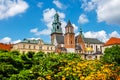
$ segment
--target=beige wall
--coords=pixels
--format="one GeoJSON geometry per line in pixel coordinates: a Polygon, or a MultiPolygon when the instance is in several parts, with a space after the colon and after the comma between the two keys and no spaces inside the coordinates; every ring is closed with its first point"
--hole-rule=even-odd
{"type": "Polygon", "coordinates": [[[19,43],[14,45],[13,46],[12,50],[16,50],[21,52],[22,53],[26,53],[30,51],[37,52],[42,51],[46,53],[49,52],[54,52],[55,50],[55,46],[54,45],[44,44],[31,44],[23,43],[19,43]]]}
{"type": "Polygon", "coordinates": [[[103,44],[89,44],[85,43],[85,48],[87,48],[88,44],[90,48],[92,45],[93,52],[91,53],[94,53],[98,51],[99,51],[103,52],[102,51],[103,44]]]}

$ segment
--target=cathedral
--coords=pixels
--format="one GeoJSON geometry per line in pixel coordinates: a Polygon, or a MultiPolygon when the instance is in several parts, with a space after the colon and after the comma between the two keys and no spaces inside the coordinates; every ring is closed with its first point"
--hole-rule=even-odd
{"type": "Polygon", "coordinates": [[[74,28],[69,19],[68,22],[66,26],[64,27],[65,29],[65,33],[63,33],[61,26],[61,22],[60,22],[58,13],[56,11],[56,14],[54,16],[54,20],[52,24],[51,35],[50,33],[51,38],[51,42],[50,44],[46,44],[43,40],[39,39],[40,40],[33,40],[25,39],[22,41],[18,43],[14,44],[12,50],[16,50],[21,52],[22,53],[26,53],[30,51],[34,52],[38,52],[41,51],[47,53],[53,53],[51,52],[60,53],[74,53],[81,54],[81,56],[83,59],[87,59],[89,60],[98,58],[96,59],[99,59],[101,55],[102,57],[102,52],[103,42],[102,42],[95,38],[88,38],[84,37],[84,33],[83,35],[82,30],[80,27],[80,31],[78,35],[76,37],[75,35],[74,28]]]}
{"type": "Polygon", "coordinates": [[[102,50],[103,42],[102,42],[95,38],[85,38],[82,32],[82,29],[80,29],[79,35],[75,36],[74,29],[74,28],[71,23],[69,19],[68,22],[66,26],[65,27],[65,33],[64,35],[61,27],[61,22],[59,20],[59,16],[57,12],[54,16],[54,20],[52,24],[51,37],[51,44],[54,45],[55,45],[55,52],[60,53],[77,53],[82,54],[84,58],[97,58],[99,54],[100,57],[102,54],[102,50]]]}

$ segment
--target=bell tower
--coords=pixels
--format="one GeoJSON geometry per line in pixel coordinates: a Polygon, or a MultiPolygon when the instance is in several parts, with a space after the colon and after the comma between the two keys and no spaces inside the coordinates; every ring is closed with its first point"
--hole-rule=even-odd
{"type": "Polygon", "coordinates": [[[61,22],[59,20],[59,16],[57,12],[56,13],[54,16],[54,20],[52,24],[51,37],[51,43],[54,44],[54,40],[57,35],[61,35],[62,36],[63,35],[61,26],[61,22]]]}
{"type": "Polygon", "coordinates": [[[70,20],[69,20],[65,28],[64,42],[64,45],[67,50],[67,52],[75,52],[75,37],[74,28],[71,24],[70,20]]]}

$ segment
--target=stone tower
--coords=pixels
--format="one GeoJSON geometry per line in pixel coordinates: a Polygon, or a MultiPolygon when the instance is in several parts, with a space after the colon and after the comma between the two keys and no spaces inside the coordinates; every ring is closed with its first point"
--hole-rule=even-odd
{"type": "Polygon", "coordinates": [[[75,52],[75,37],[74,28],[71,24],[70,20],[69,20],[65,28],[64,42],[64,45],[67,50],[67,52],[75,52]]]}
{"type": "Polygon", "coordinates": [[[53,45],[55,41],[54,41],[56,36],[58,35],[62,36],[63,35],[61,26],[61,22],[59,20],[59,16],[57,12],[56,13],[54,16],[54,20],[52,24],[51,37],[51,42],[53,45]]]}

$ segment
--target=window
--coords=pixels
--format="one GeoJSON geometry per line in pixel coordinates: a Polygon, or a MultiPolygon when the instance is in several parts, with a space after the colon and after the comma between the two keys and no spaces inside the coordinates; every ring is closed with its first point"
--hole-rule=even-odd
{"type": "Polygon", "coordinates": [[[25,47],[25,45],[23,45],[23,50],[25,47]]]}
{"type": "Polygon", "coordinates": [[[29,50],[31,47],[31,45],[29,45],[29,50]]]}
{"type": "Polygon", "coordinates": [[[95,59],[97,59],[97,56],[95,56],[95,59]]]}
{"type": "Polygon", "coordinates": [[[47,50],[49,50],[49,47],[47,47],[47,50]]]}
{"type": "Polygon", "coordinates": [[[98,51],[97,48],[98,49],[96,45],[96,52],[98,51]]]}
{"type": "Polygon", "coordinates": [[[93,48],[92,44],[91,47],[92,48],[93,48]]]}
{"type": "Polygon", "coordinates": [[[59,29],[59,26],[57,26],[57,29],[59,29]]]}
{"type": "Polygon", "coordinates": [[[42,50],[42,46],[40,46],[39,49],[42,50]]]}
{"type": "Polygon", "coordinates": [[[102,46],[100,46],[100,51],[102,51],[102,46]]]}
{"type": "Polygon", "coordinates": [[[34,48],[35,50],[35,45],[34,48]]]}
{"type": "Polygon", "coordinates": [[[52,46],[51,49],[52,51],[52,46]]]}

